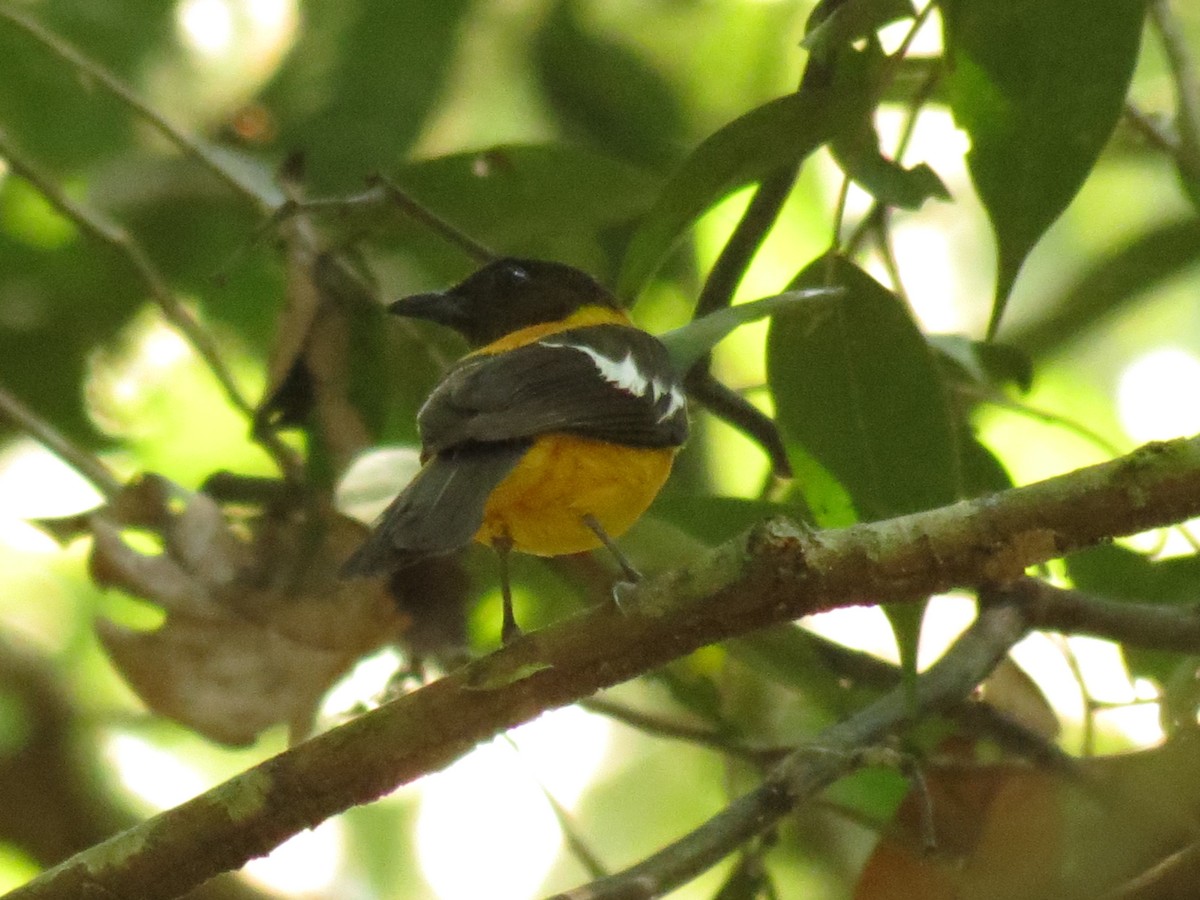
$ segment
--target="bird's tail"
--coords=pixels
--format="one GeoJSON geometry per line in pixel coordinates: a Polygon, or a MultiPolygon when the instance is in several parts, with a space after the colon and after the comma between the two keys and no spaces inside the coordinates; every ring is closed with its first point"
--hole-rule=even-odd
{"type": "Polygon", "coordinates": [[[429,460],[413,480],[389,505],[377,520],[369,537],[342,566],[340,573],[343,578],[383,575],[406,567],[423,558],[447,553],[467,545],[481,526],[485,504],[492,491],[509,473],[529,448],[531,442],[522,440],[457,448],[440,453],[429,460]]]}

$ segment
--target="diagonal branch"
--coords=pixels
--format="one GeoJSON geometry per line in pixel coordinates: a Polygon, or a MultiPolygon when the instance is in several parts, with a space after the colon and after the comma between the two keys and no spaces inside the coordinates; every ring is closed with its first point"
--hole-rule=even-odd
{"type": "Polygon", "coordinates": [[[218,873],[238,867],[296,833],[356,804],[372,801],[423,774],[444,767],[478,743],[540,714],[651,670],[708,644],[828,608],[918,599],[956,587],[1000,583],[1020,578],[1026,568],[1116,536],[1174,523],[1200,514],[1200,437],[1148,445],[1127,456],[1029,486],[891,520],[814,533],[780,519],[767,521],[683,567],[645,581],[621,607],[594,608],[522,639],[430,685],[278,755],[199,796],[70,859],[8,895],[10,900],[88,895],[173,898],[218,873]]]}
{"type": "MultiPolygon", "coordinates": [[[[215,378],[230,404],[253,423],[255,413],[252,404],[246,399],[221,355],[213,337],[172,291],[166,279],[138,241],[124,228],[104,217],[101,213],[74,199],[56,182],[26,158],[12,143],[4,131],[0,128],[0,155],[16,175],[28,182],[61,214],[77,226],[90,238],[109,247],[127,260],[168,322],[187,340],[215,378]]],[[[300,478],[300,463],[294,451],[281,441],[275,433],[265,431],[254,435],[291,481],[300,478]]]]}
{"type": "Polygon", "coordinates": [[[984,678],[1027,631],[1028,624],[1021,608],[1015,604],[989,606],[940,660],[917,680],[914,693],[902,684],[845,721],[827,728],[810,744],[797,749],[771,771],[758,788],[741,797],[686,836],[625,871],[559,895],[554,900],[650,900],[704,872],[748,840],[772,828],[786,814],[862,764],[861,750],[874,745],[924,714],[946,708],[963,699],[984,678]]]}
{"type": "Polygon", "coordinates": [[[263,194],[250,180],[240,177],[236,171],[214,148],[194,138],[169,121],[136,94],[134,90],[110,72],[106,67],[87,56],[64,39],[44,27],[34,18],[6,3],[0,5],[0,19],[21,30],[76,70],[86,83],[97,85],[119,100],[152,126],[183,153],[193,159],[236,193],[252,201],[261,212],[269,212],[282,200],[278,196],[263,194]]]}
{"type": "Polygon", "coordinates": [[[121,491],[122,483],[114,473],[97,457],[73,442],[52,425],[30,409],[0,384],[0,418],[7,418],[87,480],[106,498],[111,499],[121,491]]]}

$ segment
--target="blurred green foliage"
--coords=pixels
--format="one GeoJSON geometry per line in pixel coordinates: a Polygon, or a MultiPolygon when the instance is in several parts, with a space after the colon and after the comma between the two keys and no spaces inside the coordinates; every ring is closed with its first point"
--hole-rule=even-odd
{"type": "MultiPolygon", "coordinates": [[[[382,173],[447,222],[497,253],[560,259],[586,269],[621,293],[640,322],[680,326],[760,182],[802,166],[799,181],[723,299],[751,299],[797,284],[843,284],[848,293],[823,312],[797,314],[740,334],[714,353],[714,371],[777,423],[798,479],[771,482],[760,446],[696,409],[694,434],[663,497],[627,540],[639,567],[663,570],[776,513],[828,527],[916,511],[1075,467],[1151,436],[1123,428],[1116,387],[1129,362],[1166,343],[1200,360],[1197,212],[1174,178],[1170,144],[1122,105],[1169,112],[1175,75],[1143,32],[1141,3],[945,2],[903,62],[892,56],[914,18],[909,5],[885,0],[813,4],[805,0],[523,0],[514,3],[297,0],[140,2],[40,1],[0,6],[0,137],[72,198],[123,229],[213,341],[251,402],[282,385],[268,366],[289,328],[295,221],[314,230],[322,294],[349,323],[336,352],[369,442],[415,442],[414,413],[444,364],[463,348],[434,331],[383,321],[381,302],[455,281],[473,267],[469,257],[393,204],[366,201],[368,178],[382,173]],[[19,22],[27,15],[125,83],[255,190],[238,192],[19,22]],[[294,199],[347,200],[287,217],[262,207],[289,191],[294,199]],[[904,119],[920,112],[904,153],[904,119]],[[979,344],[990,320],[1002,343],[979,344]]],[[[271,460],[205,368],[166,326],[128,250],[98,242],[0,156],[0,388],[123,477],[153,470],[194,489],[215,471],[274,475],[271,460]]],[[[167,748],[213,783],[282,745],[275,733],[250,750],[222,751],[168,723],[147,719],[96,647],[90,624],[97,613],[141,626],[156,618],[87,582],[79,544],[37,555],[25,535],[0,546],[0,636],[19,633],[49,659],[84,756],[94,762],[118,732],[167,748]]],[[[795,629],[700,653],[629,689],[637,704],[748,746],[797,745],[879,688],[827,667],[795,629]]],[[[757,777],[748,763],[622,731],[600,779],[577,806],[578,826],[615,867],[636,860],[698,822],[757,777]]],[[[764,878],[736,871],[724,896],[796,896],[847,896],[869,843],[901,798],[903,779],[890,771],[849,781],[831,809],[805,812],[767,851],[764,878]]],[[[340,885],[369,884],[372,897],[429,897],[412,837],[416,800],[408,797],[350,813],[340,885]]],[[[1153,562],[1129,549],[1107,548],[1071,563],[1070,576],[1095,592],[1155,603],[1187,598],[1196,561],[1153,562]]],[[[536,626],[598,599],[592,562],[516,560],[520,620],[536,626]]],[[[303,416],[288,440],[331,482],[342,470],[338,429],[303,416]]],[[[56,861],[16,832],[0,834],[0,886],[56,861]]],[[[496,643],[491,560],[469,563],[481,608],[470,621],[477,646],[496,643]]],[[[1134,673],[1170,686],[1195,667],[1177,654],[1143,651],[1126,656],[1134,673]]],[[[24,734],[19,693],[0,693],[0,755],[24,734]]],[[[130,805],[109,758],[92,786],[100,804],[130,805]]],[[[558,890],[585,878],[564,850],[546,886],[558,890]]],[[[714,896],[729,868],[679,896],[714,896]]],[[[1179,421],[1199,428],[1191,381],[1179,421]]],[[[1180,8],[1183,32],[1200,40],[1200,16],[1180,8]]],[[[15,448],[22,429],[0,414],[0,435],[15,448]]],[[[40,516],[35,501],[12,501],[24,517],[40,516]]],[[[1195,714],[1194,692],[1182,692],[1183,714],[1195,714]]],[[[31,493],[54,496],[53,473],[31,493]]]]}

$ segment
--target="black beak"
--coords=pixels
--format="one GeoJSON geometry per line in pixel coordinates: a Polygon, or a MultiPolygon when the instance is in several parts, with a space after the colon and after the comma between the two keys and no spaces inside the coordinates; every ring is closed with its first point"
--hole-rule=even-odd
{"type": "Polygon", "coordinates": [[[417,294],[394,301],[387,308],[389,313],[405,317],[421,319],[438,323],[456,329],[466,322],[465,305],[462,298],[451,291],[417,294]]]}

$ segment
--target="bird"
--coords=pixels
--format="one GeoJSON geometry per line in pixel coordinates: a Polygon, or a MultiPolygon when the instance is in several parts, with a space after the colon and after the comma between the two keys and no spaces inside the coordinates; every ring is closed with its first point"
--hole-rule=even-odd
{"type": "Polygon", "coordinates": [[[343,578],[391,575],[425,558],[449,553],[476,542],[492,547],[498,555],[503,609],[501,639],[506,645],[522,635],[513,613],[507,561],[511,550],[546,557],[608,548],[629,582],[641,577],[614,542],[643,515],[664,484],[689,431],[687,395],[663,343],[633,323],[614,295],[584,271],[558,262],[518,258],[495,259],[447,290],[405,297],[388,305],[389,313],[448,326],[466,339],[470,351],[447,369],[417,413],[422,465],[415,477],[384,510],[363,543],[342,566],[343,578]]]}

